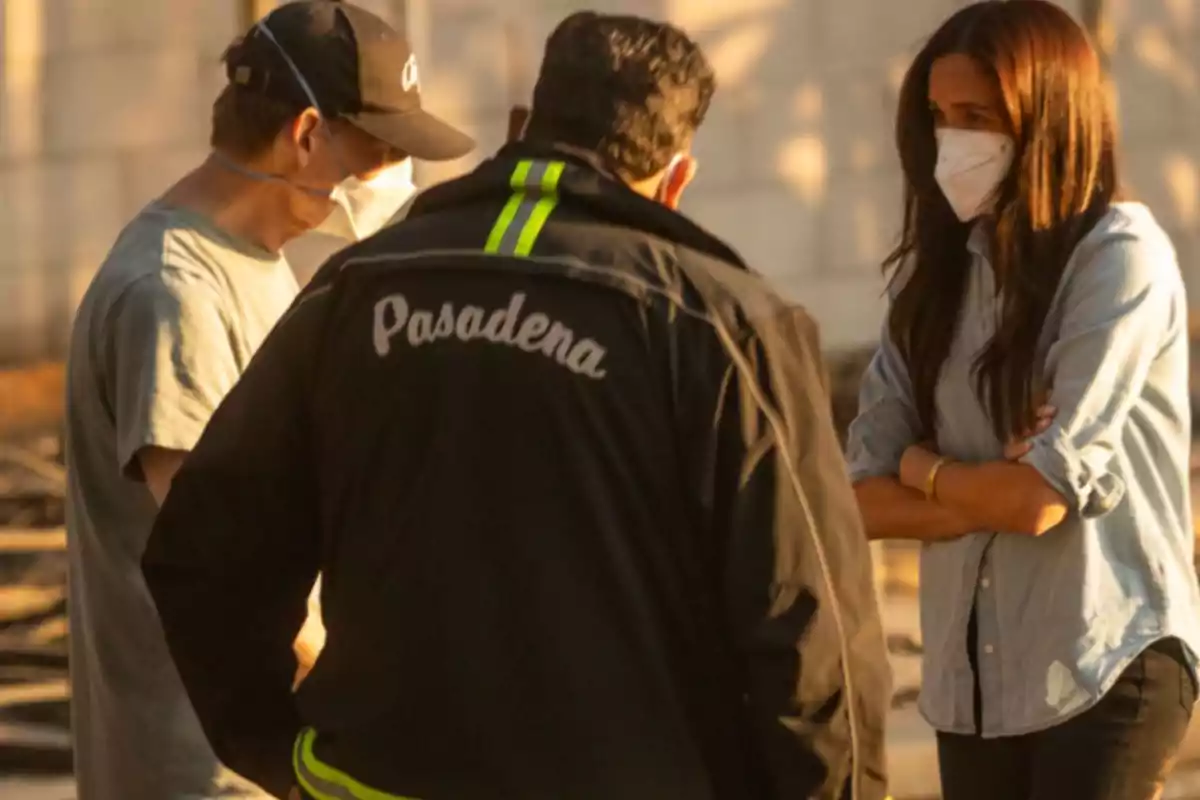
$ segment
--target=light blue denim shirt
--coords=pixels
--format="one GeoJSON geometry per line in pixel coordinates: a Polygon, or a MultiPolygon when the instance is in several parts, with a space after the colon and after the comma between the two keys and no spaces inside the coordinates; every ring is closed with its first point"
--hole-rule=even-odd
{"type": "MultiPolygon", "coordinates": [[[[1145,206],[1123,202],[1115,205],[1078,246],[1061,280],[1040,340],[1039,359],[1057,416],[1024,459],[1067,499],[1071,511],[1064,523],[1040,537],[989,531],[922,546],[920,581],[921,619],[924,649],[920,711],[938,731],[974,733],[973,676],[967,653],[967,627],[973,605],[977,610],[983,736],[1017,735],[1049,728],[1095,704],[1136,656],[1159,638],[1178,637],[1195,653],[1200,652],[1200,600],[1195,573],[1188,484],[1190,431],[1187,306],[1174,248],[1145,206]]],[[[1000,304],[983,237],[978,228],[970,241],[972,264],[964,311],[937,389],[937,444],[943,454],[965,462],[1001,459],[1003,449],[975,392],[971,365],[994,331],[1000,304]]],[[[883,341],[865,376],[858,415],[850,430],[848,458],[853,479],[896,474],[903,450],[919,438],[907,369],[885,330],[883,341]]]]}

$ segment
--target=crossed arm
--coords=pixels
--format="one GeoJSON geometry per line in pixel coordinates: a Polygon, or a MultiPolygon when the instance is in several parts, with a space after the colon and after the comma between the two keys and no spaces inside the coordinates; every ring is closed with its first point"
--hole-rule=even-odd
{"type": "Polygon", "coordinates": [[[1048,400],[1057,412],[1012,458],[972,463],[947,461],[936,470],[936,480],[929,486],[939,455],[916,443],[920,434],[902,355],[886,335],[864,378],[860,415],[851,428],[849,459],[859,505],[869,538],[938,541],[982,530],[1039,536],[1050,531],[1073,512],[1085,517],[1102,516],[1120,503],[1126,486],[1111,464],[1135,399],[1141,394],[1152,364],[1169,336],[1182,334],[1176,299],[1178,283],[1169,279],[1172,255],[1153,242],[1122,235],[1105,242],[1068,279],[1062,300],[1065,309],[1059,334],[1046,357],[1046,374],[1053,391],[1048,400]]]}
{"type": "Polygon", "coordinates": [[[855,490],[868,535],[872,539],[905,538],[935,541],[960,536],[973,531],[990,530],[1039,536],[1051,530],[1065,519],[1069,511],[1068,501],[1035,468],[1025,464],[997,460],[977,463],[945,462],[938,468],[933,482],[936,489],[932,496],[925,495],[924,485],[933,473],[939,455],[918,445],[908,447],[902,458],[900,476],[876,476],[856,481],[855,490]]]}

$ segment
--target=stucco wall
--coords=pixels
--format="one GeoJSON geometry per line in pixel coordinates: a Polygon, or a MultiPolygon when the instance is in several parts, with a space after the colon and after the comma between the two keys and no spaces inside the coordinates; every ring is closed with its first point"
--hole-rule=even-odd
{"type": "MultiPolygon", "coordinates": [[[[896,233],[899,182],[891,140],[893,106],[901,74],[915,47],[960,0],[618,0],[409,0],[409,17],[429,106],[478,134],[486,154],[502,141],[508,105],[527,96],[544,37],[565,12],[584,6],[667,17],[684,26],[706,44],[723,84],[696,147],[702,171],[684,209],[734,243],[756,267],[776,278],[783,290],[806,303],[821,321],[827,347],[837,350],[871,342],[882,314],[878,265],[896,233]]],[[[71,310],[124,220],[204,156],[210,103],[223,81],[217,59],[253,3],[249,0],[0,0],[0,356],[0,360],[61,354],[71,310]]],[[[1114,33],[1112,67],[1120,97],[1128,182],[1172,230],[1188,278],[1199,273],[1200,207],[1200,0],[1109,0],[1114,33]]],[[[466,161],[418,171],[425,181],[437,180],[472,165],[466,161]]],[[[403,0],[363,0],[363,4],[398,19],[403,0]]]]}

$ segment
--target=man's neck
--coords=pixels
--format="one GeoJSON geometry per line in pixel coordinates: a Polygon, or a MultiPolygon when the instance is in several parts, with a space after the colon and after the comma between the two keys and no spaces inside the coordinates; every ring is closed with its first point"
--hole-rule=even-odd
{"type": "Polygon", "coordinates": [[[602,173],[623,183],[633,191],[651,200],[655,199],[661,175],[652,176],[648,179],[640,181],[631,181],[606,168],[603,164],[602,158],[595,152],[587,149],[559,142],[553,142],[549,146],[553,149],[566,154],[574,156],[588,163],[602,173]]]}
{"type": "Polygon", "coordinates": [[[217,227],[234,237],[244,240],[273,253],[278,253],[284,244],[302,232],[288,213],[286,186],[245,176],[225,167],[214,154],[169,189],[162,197],[163,202],[196,212],[208,218],[217,227]]]}

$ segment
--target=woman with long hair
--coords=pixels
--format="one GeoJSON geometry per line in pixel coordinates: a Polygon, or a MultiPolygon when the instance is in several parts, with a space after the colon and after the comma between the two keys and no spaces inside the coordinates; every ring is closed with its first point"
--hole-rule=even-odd
{"type": "Polygon", "coordinates": [[[864,521],[872,539],[919,539],[921,550],[921,619],[925,655],[920,710],[937,731],[945,800],[1150,800],[1159,790],[1191,718],[1200,636],[1200,596],[1194,571],[1188,484],[1190,437],[1187,307],[1174,249],[1146,206],[1121,200],[1112,113],[1100,62],[1084,31],[1061,9],[1043,0],[994,0],[970,5],[953,15],[931,38],[909,69],[901,91],[896,136],[905,179],[904,234],[888,262],[891,301],[881,345],[864,378],[859,415],[850,429],[849,458],[864,521]]]}

